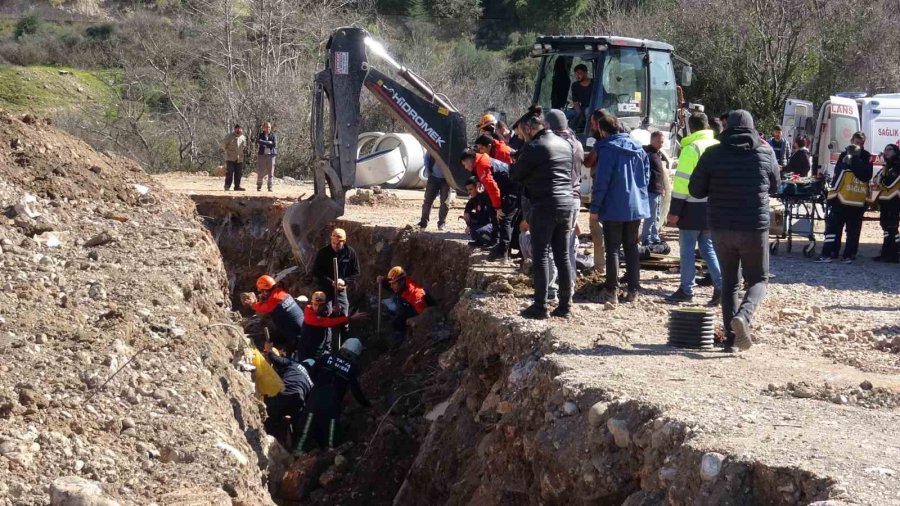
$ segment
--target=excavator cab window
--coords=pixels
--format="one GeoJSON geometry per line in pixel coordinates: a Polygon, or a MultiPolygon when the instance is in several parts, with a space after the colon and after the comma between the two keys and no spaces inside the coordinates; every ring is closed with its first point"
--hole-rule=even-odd
{"type": "Polygon", "coordinates": [[[570,122],[570,127],[578,132],[584,129],[593,104],[596,91],[596,86],[594,78],[596,74],[596,60],[592,58],[586,58],[576,54],[563,54],[548,54],[543,59],[539,84],[538,102],[547,109],[556,109],[563,110],[570,122]],[[575,68],[582,64],[586,66],[588,70],[587,74],[590,84],[586,88],[584,95],[590,98],[591,104],[587,104],[580,116],[574,108],[572,92],[573,87],[577,86],[575,68]]]}
{"type": "Polygon", "coordinates": [[[607,52],[604,61],[601,81],[602,87],[600,107],[614,114],[620,119],[631,118],[643,118],[646,114],[647,65],[644,53],[637,48],[631,47],[610,47],[607,52]]]}

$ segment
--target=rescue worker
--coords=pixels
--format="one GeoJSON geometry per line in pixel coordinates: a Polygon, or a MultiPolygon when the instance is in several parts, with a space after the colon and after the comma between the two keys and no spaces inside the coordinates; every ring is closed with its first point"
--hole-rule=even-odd
{"type": "MultiPolygon", "coordinates": [[[[349,290],[356,281],[360,273],[359,261],[355,250],[347,244],[347,235],[345,229],[335,228],[330,235],[330,243],[318,251],[314,260],[312,272],[316,282],[317,290],[324,292],[331,303],[329,310],[333,315],[349,316],[349,290]],[[334,262],[335,257],[338,261],[338,279],[335,281],[334,262]]],[[[349,327],[336,329],[337,337],[349,327]]]]}
{"type": "Polygon", "coordinates": [[[463,219],[472,240],[468,245],[472,247],[490,247],[493,242],[495,219],[496,215],[485,192],[479,190],[479,184],[476,176],[471,176],[465,183],[466,191],[470,197],[464,209],[463,219]]]}
{"type": "Polygon", "coordinates": [[[478,125],[479,134],[484,133],[493,133],[496,126],[498,122],[495,116],[491,113],[484,113],[481,118],[478,125]]]}
{"type": "Polygon", "coordinates": [[[688,117],[688,126],[693,133],[681,140],[681,150],[678,160],[677,171],[673,180],[673,191],[668,220],[669,224],[677,226],[679,230],[680,268],[680,287],[666,299],[670,302],[687,302],[692,301],[696,270],[695,265],[696,260],[695,251],[698,246],[713,281],[714,291],[708,305],[715,306],[720,304],[722,283],[721,272],[709,229],[707,214],[708,198],[694,198],[689,193],[689,184],[690,178],[700,158],[709,147],[720,144],[712,131],[708,127],[708,119],[704,113],[696,112],[688,117]]]}
{"type": "Polygon", "coordinates": [[[371,407],[360,386],[358,378],[359,372],[358,360],[363,346],[358,338],[350,338],[345,341],[338,352],[326,354],[314,362],[310,374],[315,386],[309,394],[302,414],[298,441],[293,453],[295,457],[301,455],[310,448],[313,441],[321,449],[334,448],[338,439],[338,432],[343,406],[343,399],[349,388],[359,404],[365,407],[371,407]]]}
{"type": "Polygon", "coordinates": [[[265,401],[267,416],[264,425],[266,432],[280,441],[286,441],[287,424],[285,418],[290,415],[292,431],[295,437],[288,451],[293,450],[302,428],[301,421],[301,414],[304,406],[304,402],[313,386],[313,383],[307,370],[308,364],[301,363],[279,355],[272,351],[272,342],[266,342],[263,351],[267,360],[280,377],[284,386],[284,390],[273,397],[266,397],[265,401]]]}
{"type": "Polygon", "coordinates": [[[287,355],[291,354],[296,347],[299,338],[302,332],[303,321],[303,312],[294,298],[285,290],[277,284],[274,278],[268,275],[264,275],[257,278],[256,285],[258,293],[257,302],[249,299],[241,300],[244,305],[252,308],[256,313],[269,316],[276,329],[273,341],[276,347],[285,351],[287,355]]]}
{"type": "Polygon", "coordinates": [[[880,208],[880,223],[884,236],[881,254],[872,260],[879,262],[900,263],[900,234],[898,234],[898,224],[900,224],[900,148],[895,144],[888,144],[883,151],[884,164],[878,180],[878,201],[880,208]]]}
{"type": "Polygon", "coordinates": [[[492,158],[485,154],[466,149],[461,157],[461,162],[464,167],[475,175],[484,188],[496,213],[498,225],[498,241],[496,245],[491,251],[487,259],[489,261],[504,260],[508,258],[512,236],[512,229],[520,210],[519,192],[519,185],[510,179],[509,170],[509,165],[492,158]]]}
{"type": "MultiPolygon", "coordinates": [[[[327,342],[331,336],[330,329],[349,325],[350,322],[367,319],[370,315],[365,312],[356,311],[351,316],[330,316],[327,295],[321,291],[317,291],[312,294],[311,302],[304,309],[304,321],[300,341],[295,355],[298,360],[302,361],[316,356],[320,349],[326,350],[331,349],[330,343],[327,342]]],[[[339,346],[335,342],[335,347],[339,346]]]]}
{"type": "Polygon", "coordinates": [[[480,153],[485,154],[492,158],[507,164],[512,164],[512,150],[506,143],[487,134],[481,134],[475,141],[475,147],[480,153]]]}
{"type": "Polygon", "coordinates": [[[435,301],[425,289],[406,274],[403,268],[399,266],[393,266],[385,277],[379,275],[376,281],[395,293],[393,298],[397,308],[392,324],[393,331],[389,338],[389,346],[393,349],[399,347],[405,336],[407,320],[420,314],[428,307],[435,305],[435,301]]]}
{"type": "Polygon", "coordinates": [[[832,179],[832,187],[827,196],[827,203],[829,210],[826,220],[825,237],[821,256],[814,261],[818,263],[830,263],[839,257],[842,233],[845,226],[847,235],[842,262],[849,265],[855,261],[858,248],[867,196],[867,186],[873,175],[873,166],[870,153],[864,149],[866,137],[862,131],[853,134],[850,145],[841,153],[835,166],[835,173],[832,179]]]}

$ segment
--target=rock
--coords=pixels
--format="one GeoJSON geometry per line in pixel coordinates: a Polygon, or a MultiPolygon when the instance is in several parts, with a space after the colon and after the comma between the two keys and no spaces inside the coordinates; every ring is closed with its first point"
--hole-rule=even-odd
{"type": "Polygon", "coordinates": [[[862,390],[869,391],[873,389],[873,384],[868,380],[863,380],[865,381],[861,382],[859,386],[862,390]]]}
{"type": "Polygon", "coordinates": [[[705,453],[701,459],[700,472],[701,478],[705,481],[709,481],[718,476],[721,471],[722,465],[725,458],[724,455],[713,452],[705,453]]]}
{"type": "Polygon", "coordinates": [[[673,468],[669,467],[665,467],[658,470],[658,477],[660,481],[667,482],[674,481],[677,476],[677,470],[673,468]]]}
{"type": "Polygon", "coordinates": [[[339,475],[339,473],[335,466],[332,466],[325,471],[319,478],[319,483],[325,490],[332,491],[336,488],[336,481],[339,475]]]}
{"type": "Polygon", "coordinates": [[[122,425],[123,429],[135,428],[136,426],[134,419],[130,417],[127,417],[122,420],[122,425]]]}
{"type": "Polygon", "coordinates": [[[449,405],[449,400],[445,400],[437,405],[425,415],[425,419],[429,421],[434,421],[443,416],[446,410],[449,405]]]}
{"type": "Polygon", "coordinates": [[[508,280],[504,279],[497,279],[489,284],[487,287],[488,291],[496,293],[513,293],[514,291],[513,287],[508,280]]]}
{"type": "Polygon", "coordinates": [[[833,403],[838,404],[845,405],[843,404],[848,404],[849,400],[845,395],[841,394],[837,394],[831,399],[833,403]]]}
{"type": "Polygon", "coordinates": [[[237,449],[230,445],[220,440],[216,445],[217,448],[224,450],[226,454],[234,458],[235,461],[242,466],[246,466],[249,462],[249,459],[241,452],[237,449]]]}
{"type": "Polygon", "coordinates": [[[597,402],[589,409],[588,414],[588,420],[589,424],[593,427],[598,427],[602,424],[602,420],[605,415],[609,405],[605,402],[597,402]]]}
{"type": "Polygon", "coordinates": [[[563,410],[566,415],[570,416],[574,415],[578,412],[578,408],[576,402],[568,401],[563,404],[563,410]]]}
{"type": "Polygon", "coordinates": [[[115,241],[115,238],[108,232],[104,231],[92,237],[85,242],[83,246],[87,248],[99,246],[115,241]]]}
{"type": "Polygon", "coordinates": [[[118,502],[108,497],[100,487],[99,483],[79,477],[73,476],[65,476],[54,480],[50,488],[50,498],[52,506],[119,506],[118,502]]]}
{"type": "Polygon", "coordinates": [[[88,291],[89,297],[94,300],[105,300],[107,297],[107,293],[104,287],[100,283],[96,283],[91,285],[88,291]]]}
{"type": "Polygon", "coordinates": [[[513,404],[508,401],[500,401],[496,406],[495,410],[497,414],[503,415],[507,414],[513,410],[513,404]]]}
{"type": "Polygon", "coordinates": [[[893,476],[897,473],[893,470],[888,468],[880,467],[870,467],[863,470],[867,473],[876,474],[884,476],[893,476]]]}
{"type": "Polygon", "coordinates": [[[612,418],[607,421],[607,427],[611,434],[613,435],[616,445],[621,448],[627,448],[631,441],[631,435],[625,420],[616,418],[612,418]]]}
{"type": "Polygon", "coordinates": [[[813,398],[815,395],[813,391],[803,386],[797,386],[794,390],[790,391],[792,396],[798,398],[813,398]]]}

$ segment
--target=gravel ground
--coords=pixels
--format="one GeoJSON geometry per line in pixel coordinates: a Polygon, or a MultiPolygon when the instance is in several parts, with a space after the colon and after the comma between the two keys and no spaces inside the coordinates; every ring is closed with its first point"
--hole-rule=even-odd
{"type": "MultiPolygon", "coordinates": [[[[900,504],[900,449],[898,397],[900,386],[900,322],[897,303],[900,292],[900,266],[876,264],[869,259],[877,254],[882,235],[876,221],[865,222],[859,261],[854,264],[815,264],[801,255],[800,248],[770,258],[773,275],[768,294],[753,323],[755,345],[749,352],[731,356],[718,351],[694,352],[666,347],[668,311],[673,307],[663,302],[663,297],[677,288],[678,274],[651,270],[642,274],[644,293],[640,301],[608,310],[598,303],[577,302],[574,319],[527,323],[527,327],[548,328],[558,337],[559,349],[549,357],[566,371],[559,379],[574,390],[598,388],[663,406],[668,415],[692,423],[700,435],[696,440],[699,445],[779,466],[800,466],[838,479],[853,497],[869,504],[900,504]]],[[[417,223],[420,192],[399,192],[400,202],[371,206],[348,205],[346,218],[374,224],[402,226],[417,223]]],[[[517,312],[528,304],[527,288],[514,286],[519,295],[496,295],[486,301],[485,310],[520,321],[517,312]]],[[[164,177],[162,183],[181,192],[205,192],[220,182],[180,177],[173,181],[164,177]]],[[[446,239],[465,240],[463,224],[454,218],[461,213],[462,199],[455,199],[446,239]]],[[[516,286],[513,266],[504,267],[484,266],[491,276],[508,276],[516,286]]],[[[712,288],[699,288],[695,298],[702,302],[709,298],[712,288]]],[[[308,190],[301,186],[292,188],[286,199],[308,190]]],[[[581,213],[582,228],[586,231],[586,213],[581,213]]],[[[672,240],[673,254],[677,254],[677,241],[672,240]]]]}

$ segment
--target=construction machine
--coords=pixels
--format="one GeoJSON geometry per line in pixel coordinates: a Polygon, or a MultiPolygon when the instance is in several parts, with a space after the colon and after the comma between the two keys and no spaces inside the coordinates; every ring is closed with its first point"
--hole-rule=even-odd
{"type": "MultiPolygon", "coordinates": [[[[311,241],[330,222],[344,213],[345,191],[355,186],[361,91],[365,87],[416,138],[435,161],[452,188],[460,191],[469,175],[459,158],[467,144],[465,118],[446,96],[438,93],[423,78],[394,60],[381,44],[361,28],[345,27],[336,30],[328,40],[326,67],[315,76],[311,120],[311,140],[318,159],[315,169],[313,197],[293,204],[285,213],[283,227],[295,255],[303,266],[307,266],[316,249],[311,241]],[[367,54],[375,55],[388,64],[403,83],[371,66],[367,54]],[[328,101],[330,146],[326,146],[325,105],[328,101]]],[[[617,114],[625,124],[647,133],[645,142],[649,142],[649,132],[658,129],[666,131],[676,122],[676,112],[679,108],[673,47],[665,43],[619,37],[581,36],[541,36],[534,47],[533,57],[542,58],[535,86],[534,103],[565,109],[574,66],[583,62],[595,77],[590,87],[590,102],[582,113],[589,116],[593,110],[604,107],[617,114]]],[[[690,84],[692,67],[681,59],[682,85],[690,84]]],[[[578,124],[580,138],[585,141],[589,133],[589,124],[578,124]]]]}

